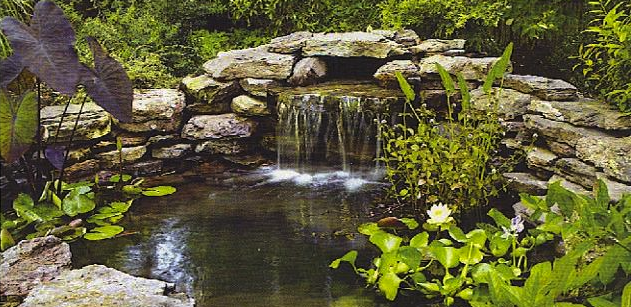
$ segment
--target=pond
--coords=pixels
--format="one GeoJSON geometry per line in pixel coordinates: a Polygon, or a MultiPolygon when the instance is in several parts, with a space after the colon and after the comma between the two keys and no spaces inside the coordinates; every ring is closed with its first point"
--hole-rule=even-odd
{"type": "Polygon", "coordinates": [[[130,215],[123,224],[128,232],[136,233],[110,240],[84,243],[80,242],[73,245],[74,262],[77,267],[93,263],[103,264],[134,275],[165,280],[176,283],[179,291],[184,291],[195,297],[198,306],[379,306],[386,303],[354,277],[349,268],[334,271],[328,268],[329,263],[350,249],[364,250],[362,254],[368,257],[372,248],[365,237],[356,233],[356,227],[369,219],[371,202],[382,192],[382,184],[371,180],[370,174],[361,175],[325,170],[302,174],[289,170],[264,169],[253,173],[238,176],[215,183],[181,185],[176,194],[158,199],[145,199],[135,204],[130,215]]]}

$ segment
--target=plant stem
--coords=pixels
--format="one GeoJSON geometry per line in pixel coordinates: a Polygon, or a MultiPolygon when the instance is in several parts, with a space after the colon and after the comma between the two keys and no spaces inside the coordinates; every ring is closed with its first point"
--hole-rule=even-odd
{"type": "Polygon", "coordinates": [[[62,166],[62,168],[60,171],[59,184],[57,192],[57,193],[61,198],[62,183],[65,169],[65,165],[67,161],[72,143],[75,133],[77,129],[81,114],[84,107],[86,101],[87,95],[83,97],[83,99],[72,131],[69,139],[68,146],[66,149],[62,166]]]}
{"type": "Polygon", "coordinates": [[[41,81],[38,77],[36,80],[37,84],[37,127],[36,133],[37,145],[36,153],[37,151],[36,166],[36,177],[37,183],[34,183],[34,185],[40,185],[43,178],[43,173],[41,169],[42,165],[41,160],[42,150],[42,146],[41,121],[41,81]]]}

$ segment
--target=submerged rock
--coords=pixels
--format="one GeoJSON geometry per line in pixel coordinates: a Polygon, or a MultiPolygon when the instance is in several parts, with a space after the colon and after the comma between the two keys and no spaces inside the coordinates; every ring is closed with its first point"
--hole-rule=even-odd
{"type": "Polygon", "coordinates": [[[240,95],[242,96],[235,97],[232,101],[231,107],[234,112],[241,115],[250,116],[260,116],[269,115],[270,113],[267,107],[267,102],[259,100],[246,95],[240,95]]]}
{"type": "Polygon", "coordinates": [[[351,57],[364,57],[384,59],[393,56],[410,53],[405,46],[389,40],[383,36],[376,33],[358,32],[348,32],[346,33],[316,33],[310,38],[306,40],[305,45],[302,49],[303,55],[307,57],[314,56],[328,56],[348,58],[351,57]]]}
{"type": "Polygon", "coordinates": [[[257,125],[255,121],[246,118],[240,117],[233,113],[217,115],[203,115],[193,116],[184,127],[182,131],[182,137],[187,139],[200,140],[227,138],[241,138],[250,137],[253,133],[257,125]]]}
{"type": "Polygon", "coordinates": [[[133,132],[147,132],[151,131],[168,132],[174,131],[179,128],[182,116],[182,112],[185,106],[185,100],[184,93],[178,90],[172,89],[149,89],[145,90],[137,90],[134,92],[133,111],[133,119],[131,123],[119,123],[119,127],[125,130],[133,132]]]}
{"type": "Polygon", "coordinates": [[[325,61],[319,58],[310,57],[308,58],[303,58],[294,66],[292,75],[287,81],[292,85],[297,86],[301,86],[312,85],[317,83],[325,77],[327,73],[327,66],[325,61]]]}
{"type": "Polygon", "coordinates": [[[504,78],[504,87],[514,89],[524,93],[530,93],[544,100],[572,100],[578,98],[578,92],[576,87],[565,81],[557,79],[551,79],[539,76],[523,75],[507,74],[504,78]]]}
{"type": "Polygon", "coordinates": [[[194,306],[194,300],[189,298],[184,294],[174,294],[174,285],[163,281],[136,277],[102,265],[90,265],[81,269],[64,272],[52,281],[42,284],[34,289],[20,306],[25,307],[37,306],[42,307],[50,306],[61,307],[89,307],[98,306],[107,307],[111,306],[124,307],[150,306],[177,307],[194,306]]]}
{"type": "Polygon", "coordinates": [[[279,80],[287,79],[291,74],[296,58],[294,55],[280,54],[268,52],[266,45],[261,47],[224,52],[220,52],[216,58],[208,61],[203,65],[206,72],[214,78],[221,80],[231,80],[245,78],[274,79],[279,80]]]}
{"type": "Polygon", "coordinates": [[[5,296],[26,296],[36,286],[44,282],[50,281],[71,267],[71,254],[69,245],[58,238],[53,236],[48,236],[23,241],[3,252],[0,265],[0,295],[5,296]]]}
{"type": "MultiPolygon", "coordinates": [[[[47,143],[52,143],[56,140],[58,142],[68,142],[72,133],[81,105],[79,104],[70,104],[66,113],[63,119],[63,124],[59,130],[59,134],[57,137],[57,129],[66,105],[48,106],[44,107],[41,111],[41,123],[44,129],[43,137],[43,141],[47,143]]],[[[111,133],[111,117],[103,108],[93,103],[86,103],[83,107],[75,133],[73,137],[73,141],[81,141],[97,139],[111,133]]]]}

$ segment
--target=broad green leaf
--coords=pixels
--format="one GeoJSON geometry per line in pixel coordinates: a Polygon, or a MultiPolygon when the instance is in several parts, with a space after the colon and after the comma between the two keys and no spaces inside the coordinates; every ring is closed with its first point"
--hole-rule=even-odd
{"type": "Polygon", "coordinates": [[[493,208],[486,214],[494,220],[497,226],[502,226],[508,228],[510,228],[511,222],[509,218],[508,218],[502,213],[498,210],[494,208],[493,208]]]}
{"type": "Polygon", "coordinates": [[[556,181],[549,185],[547,194],[545,199],[548,207],[552,207],[555,204],[557,204],[564,216],[571,216],[575,206],[574,203],[574,199],[576,195],[572,192],[562,187],[560,181],[556,181]]]}
{"type": "Polygon", "coordinates": [[[427,232],[423,232],[414,236],[410,241],[410,245],[411,247],[420,248],[427,247],[429,239],[429,235],[427,232]]]}
{"type": "Polygon", "coordinates": [[[410,218],[401,218],[400,221],[408,227],[408,229],[412,230],[417,228],[419,227],[419,223],[415,220],[410,218]]]}
{"type": "Polygon", "coordinates": [[[621,307],[624,305],[619,305],[610,301],[603,297],[594,297],[592,298],[588,298],[587,301],[594,307],[621,307]]]}
{"type": "Polygon", "coordinates": [[[11,234],[7,229],[3,228],[2,228],[0,232],[0,250],[3,251],[15,245],[15,242],[11,234]]]}
{"type": "Polygon", "coordinates": [[[402,281],[403,280],[393,272],[388,272],[382,276],[379,280],[379,288],[380,290],[388,300],[392,301],[396,298],[398,291],[399,286],[402,281]]]}
{"type": "Polygon", "coordinates": [[[377,232],[371,235],[369,241],[374,244],[384,253],[391,252],[398,249],[402,240],[402,238],[392,234],[382,231],[381,232],[377,232]]]}
{"type": "Polygon", "coordinates": [[[498,60],[493,66],[487,75],[487,76],[483,85],[483,91],[488,94],[491,92],[491,88],[495,80],[499,78],[502,78],[504,74],[509,66],[512,53],[513,49],[513,43],[509,43],[509,44],[505,49],[502,55],[498,60]]]}
{"type": "Polygon", "coordinates": [[[459,252],[458,248],[441,246],[432,244],[429,249],[432,254],[445,268],[449,269],[458,266],[459,262],[459,252]]]}
{"type": "Polygon", "coordinates": [[[118,174],[113,176],[108,180],[113,183],[117,183],[121,181],[121,177],[122,177],[122,181],[125,182],[130,181],[132,178],[132,176],[127,174],[123,174],[122,176],[118,174]]]}
{"type": "Polygon", "coordinates": [[[69,216],[73,217],[77,215],[82,213],[86,213],[92,211],[96,206],[95,201],[85,194],[80,194],[81,190],[72,190],[63,200],[62,207],[64,212],[69,216]]]}
{"type": "Polygon", "coordinates": [[[348,252],[343,256],[331,262],[332,263],[328,266],[334,269],[337,269],[342,261],[350,263],[353,268],[355,268],[355,263],[358,253],[356,250],[352,250],[348,252]]]}
{"type": "Polygon", "coordinates": [[[403,92],[408,100],[409,101],[414,101],[416,97],[415,93],[411,86],[404,77],[401,72],[397,71],[395,71],[395,75],[398,81],[400,87],[403,92]]]}
{"type": "Polygon", "coordinates": [[[625,259],[630,262],[631,258],[628,253],[624,248],[617,245],[615,245],[608,250],[603,257],[604,265],[602,265],[599,271],[598,275],[601,282],[606,285],[610,283],[614,280],[615,275],[618,270],[619,266],[625,259]]]}
{"type": "Polygon", "coordinates": [[[458,227],[454,225],[453,225],[449,227],[448,231],[451,237],[455,240],[459,242],[463,243],[467,242],[467,238],[463,231],[458,227]]]}
{"type": "Polygon", "coordinates": [[[363,234],[369,236],[382,231],[380,227],[376,224],[378,223],[371,222],[362,224],[358,227],[358,231],[363,234]]]}
{"type": "Polygon", "coordinates": [[[457,75],[457,79],[462,99],[461,106],[462,104],[462,110],[465,111],[469,109],[470,107],[471,96],[467,85],[466,81],[463,76],[462,73],[458,72],[457,75]]]}
{"type": "Polygon", "coordinates": [[[145,196],[156,197],[168,195],[172,194],[176,192],[176,188],[175,188],[171,186],[157,186],[155,187],[147,188],[142,191],[142,194],[145,196]]]}
{"type": "Polygon", "coordinates": [[[88,240],[101,240],[111,238],[122,232],[124,229],[123,227],[115,225],[110,225],[106,226],[93,228],[92,230],[84,235],[84,238],[88,240]]]}
{"type": "Polygon", "coordinates": [[[128,211],[131,206],[133,202],[133,200],[130,200],[126,202],[114,202],[110,203],[110,207],[112,207],[117,212],[124,213],[128,211]]]}
{"type": "Polygon", "coordinates": [[[603,180],[599,179],[598,179],[594,186],[594,191],[596,203],[602,208],[607,208],[611,199],[610,199],[607,185],[606,184],[603,180]]]}
{"type": "Polygon", "coordinates": [[[436,67],[437,70],[440,76],[443,86],[445,89],[448,96],[452,96],[455,92],[455,86],[453,80],[448,72],[447,72],[443,66],[438,63],[435,63],[436,67]]]}
{"type": "Polygon", "coordinates": [[[535,210],[541,210],[545,212],[549,212],[549,208],[546,204],[541,198],[524,193],[520,193],[519,195],[520,197],[521,203],[527,208],[534,211],[535,210]]]}
{"type": "Polygon", "coordinates": [[[556,302],[554,305],[554,307],[584,307],[586,306],[582,304],[578,304],[567,302],[556,302]]]}
{"type": "Polygon", "coordinates": [[[73,229],[70,229],[61,234],[61,239],[65,241],[71,241],[79,238],[85,235],[87,230],[85,227],[76,227],[74,228],[70,227],[73,229]]]}
{"type": "Polygon", "coordinates": [[[511,240],[509,239],[502,238],[500,234],[496,234],[491,238],[490,242],[489,247],[492,254],[496,257],[501,257],[505,255],[508,251],[511,246],[511,240]]]}
{"type": "Polygon", "coordinates": [[[484,248],[485,243],[487,238],[486,233],[484,230],[480,229],[475,229],[466,234],[467,242],[473,244],[475,247],[480,248],[484,248]]]}
{"type": "Polygon", "coordinates": [[[410,270],[416,270],[419,266],[422,259],[422,255],[420,251],[414,247],[408,246],[400,247],[398,252],[399,254],[400,261],[404,263],[408,266],[410,270]]]}
{"type": "Polygon", "coordinates": [[[631,307],[631,282],[630,282],[625,285],[625,286],[622,293],[621,307],[631,307]]]}
{"type": "Polygon", "coordinates": [[[471,265],[476,264],[481,262],[484,256],[484,255],[480,250],[479,248],[475,246],[471,243],[469,243],[459,249],[459,261],[464,264],[468,264],[471,265]]]}
{"type": "Polygon", "coordinates": [[[476,284],[484,283],[488,283],[489,273],[492,268],[490,264],[486,263],[480,263],[476,265],[471,269],[471,276],[473,280],[476,284]]]}
{"type": "Polygon", "coordinates": [[[4,91],[0,90],[0,153],[7,163],[11,163],[19,159],[29,148],[34,141],[39,124],[37,120],[38,108],[35,93],[29,91],[22,96],[19,100],[15,101],[9,98],[4,91]]]}

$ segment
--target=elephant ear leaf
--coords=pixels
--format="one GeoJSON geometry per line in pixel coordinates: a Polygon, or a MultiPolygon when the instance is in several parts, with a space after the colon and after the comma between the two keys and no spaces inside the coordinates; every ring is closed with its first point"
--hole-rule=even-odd
{"type": "Polygon", "coordinates": [[[87,39],[94,58],[94,70],[85,67],[81,82],[85,85],[88,94],[94,101],[121,122],[130,122],[132,118],[132,110],[133,92],[132,83],[122,65],[117,61],[108,55],[94,38],[88,37],[87,39]]]}
{"type": "Polygon", "coordinates": [[[65,159],[65,152],[66,148],[63,146],[52,145],[54,146],[48,146],[45,150],[45,156],[47,159],[56,169],[61,170],[63,167],[65,159]]]}
{"type": "Polygon", "coordinates": [[[0,61],[0,88],[6,89],[10,83],[18,77],[24,68],[21,59],[18,54],[14,54],[5,59],[0,61]]]}
{"type": "Polygon", "coordinates": [[[51,1],[40,1],[35,6],[30,28],[12,17],[5,17],[0,24],[1,29],[7,37],[14,51],[22,60],[23,64],[49,86],[55,90],[67,95],[74,95],[79,78],[79,69],[80,65],[78,56],[74,49],[75,33],[71,25],[60,8],[51,1]]]}
{"type": "Polygon", "coordinates": [[[9,98],[5,92],[0,91],[0,152],[2,157],[9,163],[14,162],[25,153],[33,142],[38,128],[37,114],[38,110],[36,98],[34,92],[28,92],[23,95],[21,99],[15,101],[9,98]]]}

